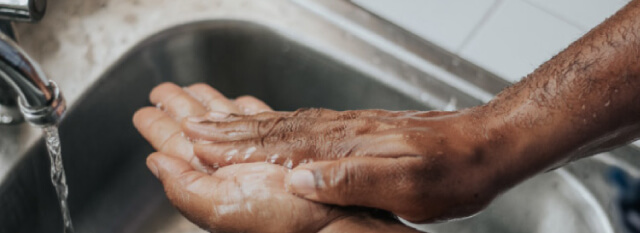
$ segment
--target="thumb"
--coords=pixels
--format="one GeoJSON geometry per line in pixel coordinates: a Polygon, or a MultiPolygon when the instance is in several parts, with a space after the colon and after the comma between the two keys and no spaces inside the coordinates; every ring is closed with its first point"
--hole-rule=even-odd
{"type": "Polygon", "coordinates": [[[416,188],[416,169],[420,159],[416,157],[386,158],[357,157],[351,157],[335,161],[316,162],[299,166],[287,175],[285,182],[289,191],[304,198],[324,203],[345,206],[361,206],[382,209],[401,215],[410,211],[413,205],[414,193],[419,192],[416,188]]]}

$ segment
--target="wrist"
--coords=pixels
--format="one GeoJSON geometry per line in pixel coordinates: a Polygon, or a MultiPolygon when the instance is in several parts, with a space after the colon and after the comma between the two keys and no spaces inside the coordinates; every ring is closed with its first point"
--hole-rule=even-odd
{"type": "Polygon", "coordinates": [[[514,113],[501,112],[488,105],[483,105],[462,111],[463,117],[460,124],[461,134],[465,135],[466,141],[473,149],[472,157],[482,158],[482,161],[474,168],[469,169],[476,171],[477,177],[484,180],[483,190],[487,193],[492,193],[496,194],[504,191],[541,170],[541,161],[535,161],[540,158],[530,154],[535,133],[531,130],[526,130],[508,120],[513,117],[514,113]]]}
{"type": "Polygon", "coordinates": [[[538,173],[553,167],[559,162],[555,159],[562,142],[563,141],[553,137],[559,133],[557,127],[550,127],[553,123],[553,119],[549,118],[542,119],[533,114],[528,107],[511,108],[507,110],[488,104],[469,109],[468,113],[476,122],[470,121],[474,125],[467,125],[467,127],[476,129],[473,135],[478,139],[475,143],[477,150],[490,159],[486,173],[490,174],[487,179],[491,181],[490,188],[503,191],[538,173]]]}

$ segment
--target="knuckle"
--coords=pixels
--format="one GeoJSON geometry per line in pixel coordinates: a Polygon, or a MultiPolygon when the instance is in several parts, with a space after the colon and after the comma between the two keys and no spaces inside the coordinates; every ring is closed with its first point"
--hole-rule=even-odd
{"type": "Polygon", "coordinates": [[[330,180],[326,181],[326,185],[333,191],[332,195],[334,196],[337,201],[339,205],[346,205],[353,204],[350,200],[353,195],[357,195],[356,192],[360,187],[365,187],[370,186],[366,182],[367,180],[361,180],[360,178],[365,177],[364,174],[360,174],[357,168],[353,163],[349,162],[342,162],[339,166],[335,166],[330,172],[330,180]],[[363,181],[366,183],[362,184],[363,181]]]}
{"type": "Polygon", "coordinates": [[[276,132],[280,131],[281,126],[284,119],[283,117],[275,117],[277,118],[272,118],[268,120],[258,120],[256,121],[254,130],[258,138],[265,138],[275,134],[276,132]]]}
{"type": "Polygon", "coordinates": [[[312,112],[316,110],[313,108],[300,108],[293,112],[292,115],[293,117],[302,116],[307,116],[312,112]]]}
{"type": "Polygon", "coordinates": [[[180,131],[177,131],[172,134],[163,141],[159,142],[158,146],[157,147],[159,151],[170,151],[170,150],[175,144],[177,138],[180,137],[181,137],[180,131]]]}
{"type": "Polygon", "coordinates": [[[358,118],[359,114],[358,111],[346,111],[339,113],[336,119],[339,120],[352,120],[358,118]]]}

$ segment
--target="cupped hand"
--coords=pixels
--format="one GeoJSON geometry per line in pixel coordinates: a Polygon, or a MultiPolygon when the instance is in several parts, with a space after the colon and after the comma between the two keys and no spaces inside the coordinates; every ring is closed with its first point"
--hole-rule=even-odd
{"type": "Polygon", "coordinates": [[[368,212],[349,211],[336,207],[310,201],[296,196],[286,191],[284,183],[288,170],[284,167],[267,163],[250,163],[227,166],[219,169],[202,165],[193,152],[194,143],[182,135],[178,122],[189,116],[202,115],[209,111],[215,114],[254,114],[272,110],[262,102],[252,97],[240,97],[232,102],[208,85],[196,84],[184,89],[172,84],[165,83],[155,88],[150,95],[151,102],[160,108],[149,107],[139,110],[134,117],[134,124],[143,136],[159,151],[149,156],[147,162],[149,168],[162,182],[169,199],[187,218],[201,227],[213,232],[378,232],[382,231],[407,232],[416,232],[392,219],[373,218],[368,212]]]}
{"type": "Polygon", "coordinates": [[[482,123],[478,116],[469,111],[457,112],[424,112],[412,111],[394,112],[381,110],[337,111],[322,109],[304,109],[293,112],[266,112],[250,116],[234,115],[210,115],[206,117],[190,118],[182,123],[187,136],[198,140],[211,142],[194,145],[195,154],[204,163],[217,166],[246,162],[266,161],[296,168],[287,177],[287,185],[293,193],[315,201],[346,206],[363,206],[388,210],[407,220],[415,222],[427,222],[467,216],[475,213],[484,208],[504,187],[496,178],[500,173],[500,164],[485,146],[500,142],[487,142],[481,131],[482,123]]]}
{"type": "Polygon", "coordinates": [[[345,214],[333,207],[309,201],[295,196],[285,191],[284,178],[287,172],[283,167],[265,163],[242,164],[221,168],[216,171],[203,167],[193,155],[193,143],[182,136],[178,122],[187,116],[201,115],[210,110],[226,113],[241,114],[250,114],[270,110],[266,105],[252,97],[243,97],[231,102],[209,86],[202,84],[197,84],[184,89],[172,84],[163,84],[154,89],[151,94],[151,101],[163,109],[150,107],[139,110],[134,117],[134,123],[143,136],[159,151],[149,156],[147,163],[150,169],[162,182],[169,199],[186,217],[201,227],[214,232],[316,232],[345,214]]]}

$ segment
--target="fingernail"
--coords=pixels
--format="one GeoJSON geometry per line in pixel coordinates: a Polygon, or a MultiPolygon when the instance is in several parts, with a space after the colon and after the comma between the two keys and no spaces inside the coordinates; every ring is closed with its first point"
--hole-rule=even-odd
{"type": "Polygon", "coordinates": [[[291,173],[290,181],[289,179],[291,189],[293,189],[294,193],[304,196],[308,196],[314,194],[316,190],[315,181],[314,176],[312,172],[308,170],[296,170],[291,173]]]}
{"type": "Polygon", "coordinates": [[[155,162],[156,161],[150,160],[148,160],[147,163],[147,165],[150,170],[154,175],[157,179],[158,178],[158,174],[159,174],[157,166],[155,162]]]}

